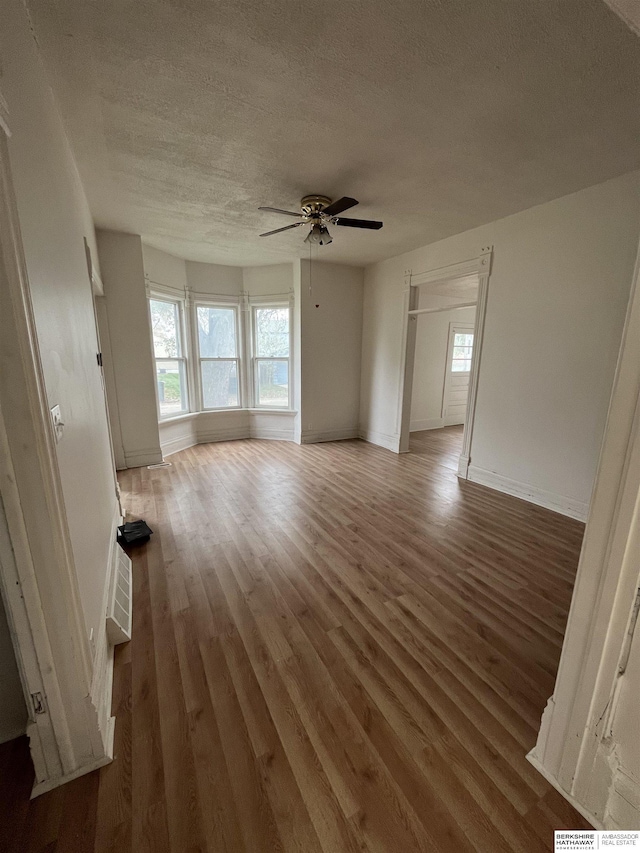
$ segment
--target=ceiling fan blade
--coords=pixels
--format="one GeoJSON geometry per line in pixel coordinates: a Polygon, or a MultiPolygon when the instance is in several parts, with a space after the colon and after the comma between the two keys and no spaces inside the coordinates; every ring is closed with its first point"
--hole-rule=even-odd
{"type": "Polygon", "coordinates": [[[383,223],[379,221],[366,220],[338,217],[334,223],[340,226],[344,226],[356,228],[360,228],[378,230],[383,227],[383,223]]]}
{"type": "Polygon", "coordinates": [[[263,206],[258,208],[258,210],[272,212],[285,215],[297,217],[303,216],[300,212],[296,212],[288,211],[271,207],[265,207],[263,206]]]}
{"type": "Polygon", "coordinates": [[[286,226],[258,235],[261,236],[269,236],[275,234],[298,227],[299,226],[305,224],[305,223],[301,221],[288,226],[286,226]]]}
{"type": "Polygon", "coordinates": [[[329,216],[335,216],[344,211],[357,205],[359,202],[353,198],[343,197],[333,202],[327,207],[322,209],[322,213],[329,216]]]}

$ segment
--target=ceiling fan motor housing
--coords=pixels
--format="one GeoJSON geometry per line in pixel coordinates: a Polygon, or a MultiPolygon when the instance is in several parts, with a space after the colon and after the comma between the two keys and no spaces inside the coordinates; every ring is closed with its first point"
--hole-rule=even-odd
{"type": "Polygon", "coordinates": [[[305,215],[313,217],[318,217],[327,206],[331,204],[331,198],[321,195],[309,195],[301,198],[301,210],[305,215]]]}

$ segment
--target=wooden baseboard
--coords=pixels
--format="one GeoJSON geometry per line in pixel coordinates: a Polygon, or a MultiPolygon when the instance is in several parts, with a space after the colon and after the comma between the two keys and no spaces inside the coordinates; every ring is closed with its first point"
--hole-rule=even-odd
{"type": "Polygon", "coordinates": [[[545,779],[575,808],[595,829],[600,830],[605,829],[600,821],[583,807],[574,797],[563,789],[558,782],[552,775],[548,773],[544,766],[539,762],[534,749],[526,755],[526,758],[545,779]]]}
{"type": "Polygon", "coordinates": [[[468,479],[468,473],[470,460],[468,456],[460,455],[458,462],[458,467],[457,476],[463,479],[468,479]]]}
{"type": "Polygon", "coordinates": [[[142,467],[153,464],[157,464],[162,461],[162,452],[160,448],[161,447],[140,450],[129,452],[125,452],[125,463],[127,468],[131,468],[142,467]]]}
{"type": "Polygon", "coordinates": [[[449,416],[444,417],[416,420],[410,422],[410,432],[433,430],[455,425],[463,425],[464,421],[456,416],[449,416]]]}
{"type": "Polygon", "coordinates": [[[199,443],[193,432],[188,432],[190,433],[161,442],[161,447],[164,458],[172,454],[189,448],[199,443]]]}
{"type": "Polygon", "coordinates": [[[31,792],[31,799],[32,799],[91,772],[109,764],[113,759],[113,751],[115,728],[115,717],[110,717],[108,724],[107,739],[107,746],[106,755],[92,762],[90,762],[63,776],[48,779],[40,783],[36,783],[31,792]]]}
{"type": "Polygon", "coordinates": [[[358,437],[363,440],[376,445],[387,449],[395,453],[399,453],[400,436],[396,435],[390,435],[367,429],[360,428],[358,432],[358,437]]]}
{"type": "Polygon", "coordinates": [[[250,428],[250,437],[253,438],[265,440],[273,440],[294,441],[294,434],[293,423],[290,427],[272,428],[262,426],[252,425],[250,428]]]}
{"type": "Polygon", "coordinates": [[[419,419],[410,421],[410,432],[423,431],[442,428],[445,425],[443,417],[437,417],[439,418],[419,419]]]}
{"type": "Polygon", "coordinates": [[[197,444],[246,439],[251,437],[249,428],[241,427],[231,427],[227,428],[222,428],[197,431],[197,444]]]}
{"type": "Polygon", "coordinates": [[[467,479],[474,482],[527,501],[583,522],[587,519],[589,503],[547,491],[531,485],[517,481],[491,471],[486,470],[470,464],[468,468],[467,479]]]}
{"type": "Polygon", "coordinates": [[[301,443],[306,444],[327,442],[354,439],[359,437],[359,432],[357,427],[344,427],[346,428],[323,431],[312,432],[314,431],[303,432],[301,438],[301,443]]]}

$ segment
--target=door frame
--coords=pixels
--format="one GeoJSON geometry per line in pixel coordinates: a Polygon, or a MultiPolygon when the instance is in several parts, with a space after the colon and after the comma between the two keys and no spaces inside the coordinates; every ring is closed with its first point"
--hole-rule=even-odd
{"type": "Polygon", "coordinates": [[[11,634],[28,707],[29,719],[27,727],[35,773],[34,796],[111,761],[113,752],[113,717],[102,725],[92,695],[93,661],[81,604],[41,358],[9,161],[9,110],[0,93],[0,342],[0,372],[13,380],[0,382],[0,496],[6,521],[0,536],[0,580],[11,634]]]}
{"type": "Polygon", "coordinates": [[[629,643],[633,609],[640,580],[637,559],[639,537],[640,481],[640,253],[639,249],[596,478],[554,692],[543,713],[537,742],[527,759],[597,828],[606,828],[609,808],[618,782],[623,779],[626,794],[640,814],[640,786],[628,777],[610,738],[619,694],[619,663],[629,643]]]}
{"type": "MultiPolygon", "coordinates": [[[[403,295],[403,325],[400,366],[399,399],[397,421],[399,438],[398,453],[409,452],[410,420],[415,351],[417,317],[426,311],[417,308],[418,287],[425,285],[473,276],[478,278],[478,290],[474,331],[474,345],[469,384],[469,395],[460,457],[458,463],[458,478],[467,479],[470,462],[476,409],[478,387],[493,251],[493,246],[482,247],[479,254],[474,258],[414,274],[411,269],[405,269],[403,295]]],[[[446,309],[468,307],[464,304],[446,309]]]]}

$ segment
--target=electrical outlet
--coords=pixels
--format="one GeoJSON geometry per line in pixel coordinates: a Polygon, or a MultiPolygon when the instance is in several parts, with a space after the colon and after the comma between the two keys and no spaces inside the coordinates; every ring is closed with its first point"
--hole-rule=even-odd
{"type": "Polygon", "coordinates": [[[51,417],[55,440],[59,442],[62,437],[64,425],[64,422],[62,418],[61,410],[59,405],[54,405],[50,411],[51,417]]]}

